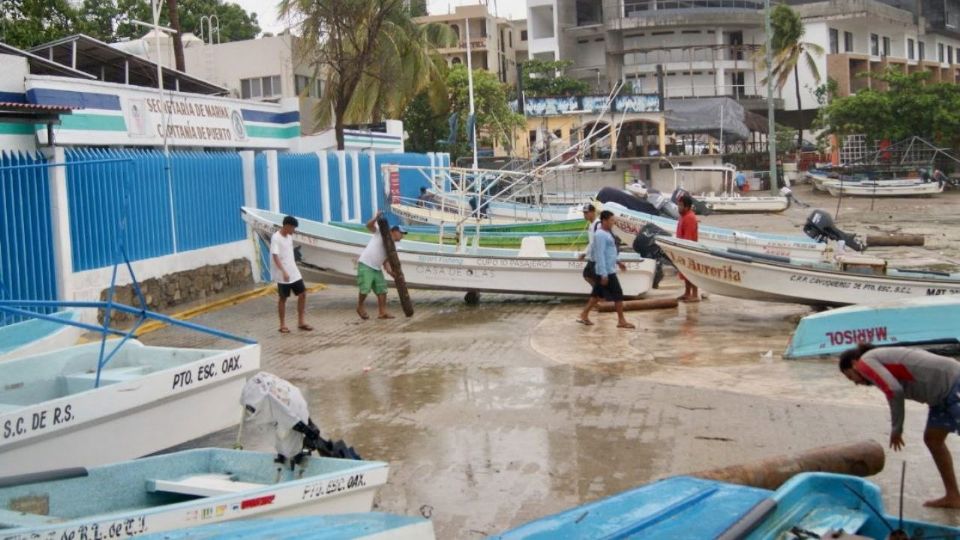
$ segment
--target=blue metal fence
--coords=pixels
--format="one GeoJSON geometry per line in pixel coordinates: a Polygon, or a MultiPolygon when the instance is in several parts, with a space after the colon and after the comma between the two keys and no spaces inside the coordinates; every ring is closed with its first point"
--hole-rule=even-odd
{"type": "Polygon", "coordinates": [[[129,198],[125,243],[129,260],[139,260],[242,240],[246,233],[237,209],[243,204],[242,164],[238,155],[222,153],[171,152],[169,158],[156,150],[92,149],[67,150],[67,184],[70,212],[74,272],[110,266],[119,260],[117,251],[119,224],[124,212],[124,194],[129,198]],[[129,159],[127,163],[83,163],[88,160],[129,159]]]}
{"type": "Polygon", "coordinates": [[[269,197],[267,173],[267,163],[266,156],[262,153],[257,153],[255,157],[255,173],[256,195],[257,208],[267,210],[269,209],[269,197]]]}
{"type": "Polygon", "coordinates": [[[0,296],[9,299],[30,299],[55,300],[57,296],[57,285],[55,268],[48,169],[35,166],[47,163],[42,156],[16,152],[0,152],[0,280],[3,284],[0,296]]]}
{"type": "Polygon", "coordinates": [[[280,213],[294,215],[315,221],[322,221],[322,208],[319,163],[318,156],[313,153],[278,155],[278,164],[280,207],[280,213]]]}

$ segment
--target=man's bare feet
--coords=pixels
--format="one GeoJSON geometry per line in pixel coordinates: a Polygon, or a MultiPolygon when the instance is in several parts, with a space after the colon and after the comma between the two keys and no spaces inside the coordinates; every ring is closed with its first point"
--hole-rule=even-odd
{"type": "Polygon", "coordinates": [[[369,319],[369,315],[367,314],[365,310],[358,308],[356,311],[359,317],[363,320],[365,320],[369,319]]]}
{"type": "Polygon", "coordinates": [[[383,313],[378,315],[378,319],[392,319],[395,317],[387,313],[383,313]]]}
{"type": "Polygon", "coordinates": [[[922,506],[928,507],[939,508],[960,509],[960,497],[953,497],[945,496],[940,498],[927,501],[922,506]]]}

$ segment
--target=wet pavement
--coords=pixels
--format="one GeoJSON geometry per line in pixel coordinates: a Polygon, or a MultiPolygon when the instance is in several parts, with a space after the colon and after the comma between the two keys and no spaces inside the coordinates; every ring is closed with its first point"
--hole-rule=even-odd
{"type": "MultiPolygon", "coordinates": [[[[311,415],[326,435],[346,439],[366,458],[390,462],[390,479],[375,501],[379,511],[432,516],[439,538],[477,538],[666,476],[756,460],[824,445],[871,438],[886,442],[890,418],[881,392],[853,386],[842,377],[831,360],[783,361],[780,356],[798,319],[812,311],[801,306],[743,301],[715,296],[704,302],[671,309],[627,314],[638,330],[617,330],[614,314],[596,314],[593,328],[575,324],[580,302],[484,294],[479,306],[467,306],[458,293],[414,291],[417,315],[404,319],[394,297],[390,307],[399,319],[360,321],[353,311],[356,292],[350,287],[333,286],[309,296],[308,313],[315,332],[276,333],[275,298],[268,296],[198,317],[193,321],[259,339],[263,347],[262,368],[301,386],[309,402],[311,415]]],[[[866,232],[877,230],[930,234],[931,248],[895,248],[884,252],[902,261],[930,258],[950,262],[959,260],[960,220],[955,206],[960,197],[953,195],[917,201],[877,201],[871,213],[868,200],[844,200],[839,227],[866,232]]],[[[960,525],[960,512],[923,509],[922,500],[940,495],[939,477],[921,442],[926,407],[908,404],[905,452],[888,454],[886,469],[873,479],[882,486],[888,508],[895,508],[901,461],[907,461],[906,515],[960,525]]],[[[798,230],[810,209],[791,208],[784,216],[707,216],[702,222],[751,230],[798,230]]],[[[142,341],[166,345],[215,346],[225,342],[177,329],[164,329],[144,336],[142,341]]],[[[272,451],[272,436],[259,428],[244,432],[245,448],[272,451]]],[[[192,446],[232,446],[237,432],[229,430],[194,442],[192,446]]],[[[801,187],[797,196],[833,211],[837,199],[813,196],[801,187]]],[[[671,276],[654,295],[677,296],[680,282],[671,276]]]]}

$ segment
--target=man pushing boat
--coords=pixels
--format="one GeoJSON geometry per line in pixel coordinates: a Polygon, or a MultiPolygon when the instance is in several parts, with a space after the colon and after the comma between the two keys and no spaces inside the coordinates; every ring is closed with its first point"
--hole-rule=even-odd
{"type": "MultiPolygon", "coordinates": [[[[386,311],[386,298],[387,286],[383,271],[384,269],[391,277],[397,278],[387,259],[387,253],[383,238],[379,232],[377,222],[383,213],[379,211],[365,225],[372,234],[371,238],[358,259],[357,270],[357,281],[359,292],[356,312],[363,320],[370,319],[364,307],[365,299],[372,290],[377,297],[379,319],[390,319],[395,318],[386,311]]],[[[389,230],[394,242],[399,242],[406,233],[401,227],[395,225],[389,230]]]]}
{"type": "Polygon", "coordinates": [[[892,420],[892,427],[889,442],[891,450],[898,451],[905,445],[902,434],[904,419],[904,400],[908,399],[927,404],[929,408],[927,423],[924,433],[924,441],[941,476],[946,493],[943,497],[924,502],[924,506],[960,509],[960,497],[952,457],[945,442],[948,433],[960,431],[960,362],[922,350],[902,347],[875,348],[866,343],[842,353],[839,358],[839,369],[851,381],[858,385],[875,386],[885,393],[889,403],[892,420]]]}

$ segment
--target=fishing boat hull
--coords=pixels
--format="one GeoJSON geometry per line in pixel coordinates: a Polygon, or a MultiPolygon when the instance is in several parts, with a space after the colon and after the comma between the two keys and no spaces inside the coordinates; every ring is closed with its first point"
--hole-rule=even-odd
{"type": "MultiPolygon", "coordinates": [[[[120,353],[130,359],[119,366],[113,361],[102,371],[100,388],[94,388],[100,343],[93,343],[0,364],[0,377],[6,386],[0,394],[0,476],[33,472],[57,467],[92,466],[138,457],[160,451],[235,425],[240,421],[239,397],[247,377],[259,369],[260,357],[259,344],[228,351],[194,351],[144,346],[136,341],[127,341],[120,353]],[[57,389],[48,399],[24,405],[31,392],[57,389]],[[191,361],[165,363],[165,359],[186,355],[191,361]]],[[[108,352],[118,342],[108,344],[108,352]]]]}
{"type": "Polygon", "coordinates": [[[794,358],[837,354],[859,343],[868,343],[878,346],[902,345],[955,344],[960,342],[960,330],[956,323],[960,315],[960,296],[937,296],[897,301],[885,304],[849,306],[806,316],[799,323],[791,338],[783,357],[794,358]]]}
{"type": "Polygon", "coordinates": [[[473,225],[478,223],[482,225],[505,225],[514,224],[520,221],[530,221],[525,219],[519,219],[507,218],[491,215],[477,219],[469,217],[471,213],[469,209],[461,215],[454,208],[446,207],[448,209],[419,207],[399,204],[394,204],[389,207],[391,212],[408,224],[431,225],[435,226],[456,224],[462,221],[466,225],[473,225]]]}
{"type": "Polygon", "coordinates": [[[31,484],[0,488],[0,539],[57,538],[119,538],[180,529],[188,527],[240,519],[289,517],[369,512],[376,492],[387,481],[387,463],[308,457],[297,469],[273,463],[273,454],[217,449],[200,449],[173,453],[89,469],[85,475],[31,484]],[[24,508],[22,500],[46,500],[45,508],[24,508]]]}
{"type": "MultiPolygon", "coordinates": [[[[0,327],[0,361],[10,360],[71,346],[76,343],[82,332],[80,328],[47,320],[37,319],[32,319],[0,327]]],[[[81,314],[76,310],[65,310],[50,315],[56,318],[74,322],[79,320],[81,314]]]]}
{"type": "MultiPolygon", "coordinates": [[[[535,239],[527,237],[525,246],[518,250],[475,248],[458,253],[453,247],[402,240],[398,245],[398,253],[408,287],[424,289],[574,296],[586,296],[591,292],[582,277],[583,262],[572,252],[537,250],[535,239]]],[[[302,254],[300,266],[305,278],[323,280],[332,275],[349,280],[356,276],[357,260],[369,238],[368,234],[341,229],[300,218],[300,226],[292,238],[302,254]]],[[[656,262],[633,255],[624,255],[621,259],[628,271],[618,274],[625,295],[642,296],[652,287],[656,262]]],[[[258,209],[243,208],[244,218],[261,237],[268,238],[279,228],[283,216],[258,209]]]]}
{"type": "Polygon", "coordinates": [[[929,296],[960,294],[960,279],[926,279],[907,273],[883,276],[853,272],[842,272],[823,264],[797,264],[791,261],[747,252],[734,252],[712,248],[693,242],[671,238],[657,237],[657,243],[684,276],[701,289],[716,294],[752,300],[833,306],[876,303],[929,296]]]}
{"type": "Polygon", "coordinates": [[[703,195],[696,198],[702,202],[713,212],[718,213],[777,213],[785,211],[790,205],[790,198],[781,196],[754,197],[750,196],[719,196],[703,195]]]}
{"type": "Polygon", "coordinates": [[[904,184],[862,183],[825,184],[827,191],[834,196],[871,197],[928,197],[940,194],[943,190],[943,185],[935,182],[904,184]]]}
{"type": "Polygon", "coordinates": [[[347,538],[361,540],[431,540],[436,538],[431,520],[418,517],[401,516],[375,512],[323,516],[309,516],[289,518],[238,520],[143,536],[143,540],[211,540],[215,539],[256,540],[267,538],[274,540],[339,540],[347,538]]]}
{"type": "MultiPolygon", "coordinates": [[[[529,222],[552,221],[575,219],[581,216],[581,205],[537,205],[515,202],[508,202],[497,200],[485,200],[483,206],[488,219],[506,220],[510,222],[529,222]]],[[[469,202],[471,196],[462,196],[456,193],[446,192],[435,192],[435,196],[455,214],[459,213],[456,209],[463,208],[463,213],[468,214],[472,212],[469,202]]]]}
{"type": "MultiPolygon", "coordinates": [[[[748,233],[727,229],[705,226],[699,226],[699,242],[705,245],[721,249],[732,248],[756,251],[770,255],[812,260],[823,260],[830,250],[827,244],[817,242],[807,237],[796,235],[778,235],[762,233],[748,233]]],[[[645,224],[652,224],[664,230],[670,236],[674,235],[677,223],[675,219],[633,211],[615,203],[603,203],[603,209],[613,211],[615,222],[614,233],[629,246],[645,224]]]]}

